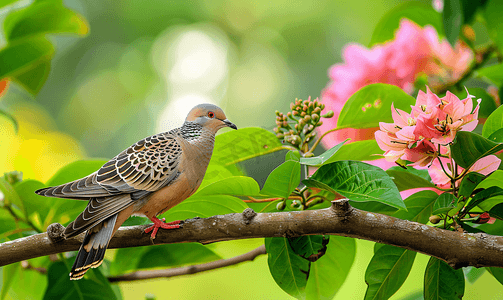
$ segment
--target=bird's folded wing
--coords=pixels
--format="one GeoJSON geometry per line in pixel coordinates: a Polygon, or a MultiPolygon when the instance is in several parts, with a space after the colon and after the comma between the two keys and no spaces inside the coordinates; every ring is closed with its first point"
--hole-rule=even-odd
{"type": "Polygon", "coordinates": [[[85,210],[72,222],[66,227],[64,234],[66,238],[74,236],[92,227],[126,208],[134,203],[129,194],[123,194],[114,196],[98,198],[91,198],[89,203],[85,210]]]}
{"type": "Polygon", "coordinates": [[[35,192],[40,195],[52,197],[79,199],[83,198],[87,200],[92,197],[106,197],[125,193],[132,194],[132,199],[137,199],[168,184],[177,176],[182,152],[181,146],[177,139],[177,131],[171,131],[146,138],[134,144],[106,163],[96,172],[84,178],[60,186],[45,188],[35,192]]]}

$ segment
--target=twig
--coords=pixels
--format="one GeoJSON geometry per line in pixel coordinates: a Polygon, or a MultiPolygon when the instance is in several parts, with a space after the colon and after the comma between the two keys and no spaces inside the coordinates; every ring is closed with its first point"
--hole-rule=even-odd
{"type": "Polygon", "coordinates": [[[108,278],[110,282],[135,281],[156,278],[165,278],[183,275],[187,275],[224,267],[237,264],[248,261],[253,261],[257,256],[266,254],[266,250],[264,245],[261,246],[251,251],[238,256],[227,259],[223,259],[198,265],[187,266],[183,267],[159,270],[140,271],[108,278]]]}

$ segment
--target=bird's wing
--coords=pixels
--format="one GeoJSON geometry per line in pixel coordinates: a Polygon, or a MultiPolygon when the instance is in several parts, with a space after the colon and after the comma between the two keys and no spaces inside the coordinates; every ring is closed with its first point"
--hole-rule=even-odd
{"type": "Polygon", "coordinates": [[[83,198],[87,200],[93,197],[106,197],[125,193],[130,194],[133,200],[155,191],[170,183],[179,173],[179,164],[181,160],[182,149],[176,131],[171,131],[146,138],[134,144],[106,163],[96,172],[84,178],[55,187],[45,188],[35,192],[40,195],[52,197],[79,199],[83,198]]]}
{"type": "Polygon", "coordinates": [[[74,236],[90,228],[116,214],[134,203],[134,202],[128,194],[123,194],[114,196],[95,198],[91,198],[85,210],[73,221],[66,227],[64,234],[66,238],[74,236]]]}

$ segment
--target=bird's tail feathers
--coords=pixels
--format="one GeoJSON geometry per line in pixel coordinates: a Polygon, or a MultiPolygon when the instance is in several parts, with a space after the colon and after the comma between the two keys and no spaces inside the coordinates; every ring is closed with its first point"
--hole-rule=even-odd
{"type": "Polygon", "coordinates": [[[82,278],[88,269],[100,266],[103,261],[105,252],[108,246],[108,244],[112,236],[114,227],[117,219],[118,214],[115,214],[87,231],[83,242],[80,248],[70,274],[70,279],[75,280],[82,278]]]}

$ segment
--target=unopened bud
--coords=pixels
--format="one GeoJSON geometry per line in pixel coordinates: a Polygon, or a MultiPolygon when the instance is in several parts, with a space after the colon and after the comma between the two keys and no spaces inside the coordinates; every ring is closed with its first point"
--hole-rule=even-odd
{"type": "Polygon", "coordinates": [[[280,139],[284,138],[284,134],[283,133],[279,133],[275,136],[278,136],[276,137],[280,139]]]}
{"type": "Polygon", "coordinates": [[[292,115],[291,111],[290,113],[289,111],[287,114],[287,118],[288,116],[290,118],[292,115]]]}
{"type": "Polygon", "coordinates": [[[301,203],[299,200],[293,200],[291,206],[292,208],[296,208],[300,207],[301,203]]]}
{"type": "Polygon", "coordinates": [[[318,122],[320,118],[321,117],[317,114],[312,114],[311,117],[314,123],[318,122]]]}
{"type": "Polygon", "coordinates": [[[334,112],[331,110],[326,113],[327,114],[322,115],[322,117],[327,118],[332,118],[334,116],[334,112]]]}
{"type": "Polygon", "coordinates": [[[304,117],[306,114],[303,110],[300,114],[301,117],[304,117]]]}
{"type": "Polygon", "coordinates": [[[322,113],[321,112],[321,108],[320,107],[316,107],[313,112],[313,113],[318,114],[322,113]]]}
{"type": "Polygon", "coordinates": [[[293,102],[291,103],[290,104],[290,108],[292,111],[295,105],[293,102]]]}
{"type": "Polygon", "coordinates": [[[280,116],[280,113],[277,109],[275,112],[276,116],[280,116]]]}
{"type": "Polygon", "coordinates": [[[316,125],[316,127],[322,126],[323,124],[322,120],[321,122],[320,120],[316,125]]]}
{"type": "Polygon", "coordinates": [[[306,115],[303,119],[305,123],[307,123],[311,120],[311,116],[310,115],[306,115]]]}
{"type": "Polygon", "coordinates": [[[283,121],[282,126],[286,128],[288,125],[287,121],[283,121]]]}
{"type": "Polygon", "coordinates": [[[278,202],[276,206],[276,209],[280,211],[283,211],[285,209],[286,205],[284,201],[280,201],[282,202],[278,202]]]}
{"type": "Polygon", "coordinates": [[[434,215],[429,217],[429,221],[433,224],[437,224],[443,219],[441,218],[437,215],[434,215]]]}
{"type": "Polygon", "coordinates": [[[300,114],[296,111],[294,111],[292,112],[293,116],[297,116],[300,114]]]}
{"type": "Polygon", "coordinates": [[[276,133],[280,132],[280,129],[277,127],[276,127],[272,130],[276,133]]]}

